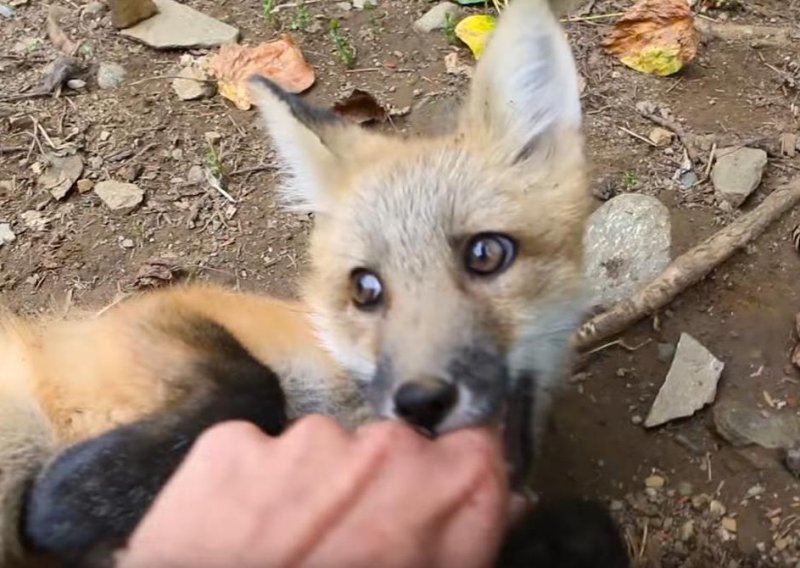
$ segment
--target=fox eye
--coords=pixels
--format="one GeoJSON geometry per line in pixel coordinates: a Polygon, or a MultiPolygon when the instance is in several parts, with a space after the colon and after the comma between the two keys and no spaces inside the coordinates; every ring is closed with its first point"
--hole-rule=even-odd
{"type": "Polygon", "coordinates": [[[383,286],[381,280],[376,274],[365,269],[356,269],[351,274],[351,289],[352,299],[356,307],[362,310],[370,310],[379,306],[383,301],[383,286]]]}
{"type": "Polygon", "coordinates": [[[488,276],[496,274],[506,269],[513,262],[516,252],[516,244],[510,237],[497,233],[481,233],[471,238],[468,243],[465,258],[465,266],[468,272],[478,276],[488,276]]]}

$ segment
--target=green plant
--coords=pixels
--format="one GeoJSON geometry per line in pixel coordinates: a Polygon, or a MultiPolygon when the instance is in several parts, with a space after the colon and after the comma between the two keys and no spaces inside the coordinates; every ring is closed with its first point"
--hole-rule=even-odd
{"type": "Polygon", "coordinates": [[[635,172],[630,171],[626,171],[623,176],[623,184],[626,190],[629,191],[633,190],[638,184],[638,179],[635,172]]]}
{"type": "Polygon", "coordinates": [[[368,16],[369,25],[371,29],[375,32],[380,31],[380,17],[377,12],[376,8],[376,4],[370,2],[366,2],[363,9],[367,12],[368,16]]]}
{"type": "Polygon", "coordinates": [[[356,59],[356,54],[355,49],[351,44],[339,26],[338,20],[332,19],[330,22],[330,34],[335,47],[338,58],[346,67],[352,67],[356,59]]]}
{"type": "Polygon", "coordinates": [[[456,23],[451,14],[447,13],[445,16],[445,20],[444,24],[442,28],[443,33],[448,43],[452,45],[457,45],[459,41],[455,31],[456,23]]]}
{"type": "Polygon", "coordinates": [[[307,5],[302,1],[298,3],[297,7],[292,16],[289,27],[292,31],[305,31],[308,27],[311,21],[311,14],[307,5]]]}
{"type": "Polygon", "coordinates": [[[210,172],[216,179],[220,180],[224,178],[226,173],[225,168],[219,153],[215,147],[211,142],[207,142],[205,161],[207,167],[210,172]]]}
{"type": "Polygon", "coordinates": [[[276,0],[261,0],[262,6],[262,16],[265,22],[269,24],[273,23],[274,16],[274,12],[276,5],[276,0]]]}

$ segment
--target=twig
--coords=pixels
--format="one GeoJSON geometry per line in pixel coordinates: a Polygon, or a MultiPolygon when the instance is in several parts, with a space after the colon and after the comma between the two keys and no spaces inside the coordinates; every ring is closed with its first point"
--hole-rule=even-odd
{"type": "Polygon", "coordinates": [[[637,345],[633,346],[628,345],[625,341],[620,339],[610,342],[604,344],[589,351],[584,354],[589,355],[594,354],[601,351],[614,346],[618,346],[624,349],[629,352],[634,352],[651,343],[652,339],[649,338],[637,345]]]}
{"type": "Polygon", "coordinates": [[[619,17],[625,14],[622,12],[616,12],[614,13],[600,14],[583,16],[571,17],[561,18],[559,22],[566,23],[587,21],[591,21],[619,17]]]}
{"type": "Polygon", "coordinates": [[[272,164],[264,164],[256,166],[236,169],[228,174],[230,176],[266,171],[275,170],[276,166],[272,164]]]}
{"type": "Polygon", "coordinates": [[[284,4],[279,5],[275,7],[272,11],[272,13],[277,13],[283,10],[292,8],[296,8],[302,5],[308,5],[320,3],[327,1],[328,0],[306,0],[299,2],[291,2],[284,4]]]}
{"type": "Polygon", "coordinates": [[[0,154],[4,154],[20,152],[29,150],[27,146],[0,146],[0,154]]]}
{"type": "Polygon", "coordinates": [[[579,10],[576,14],[579,17],[583,17],[590,16],[596,5],[597,0],[589,0],[585,6],[579,10]]]}
{"type": "Polygon", "coordinates": [[[632,131],[626,128],[620,126],[619,129],[623,132],[639,140],[644,142],[653,147],[659,146],[651,140],[632,131]]]}
{"type": "Polygon", "coordinates": [[[657,114],[639,110],[643,117],[666,129],[673,131],[685,148],[692,162],[695,163],[699,161],[700,157],[699,153],[690,137],[680,124],[675,120],[663,117],[657,114]]]}
{"type": "Polygon", "coordinates": [[[738,250],[760,235],[772,223],[800,201],[800,176],[789,183],[776,189],[755,209],[743,215],[701,243],[677,258],[653,281],[632,297],[617,304],[607,311],[592,318],[581,327],[573,339],[575,345],[581,349],[586,349],[625,329],[632,324],[665,306],[683,291],[701,280],[716,267],[729,258],[738,250]]]}

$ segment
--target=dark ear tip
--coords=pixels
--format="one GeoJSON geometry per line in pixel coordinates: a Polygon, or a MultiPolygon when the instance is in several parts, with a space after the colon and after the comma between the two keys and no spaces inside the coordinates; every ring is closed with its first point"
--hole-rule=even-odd
{"type": "Polygon", "coordinates": [[[248,77],[246,81],[249,86],[252,87],[266,88],[277,95],[283,95],[284,91],[273,81],[262,75],[258,74],[253,74],[248,77]]]}

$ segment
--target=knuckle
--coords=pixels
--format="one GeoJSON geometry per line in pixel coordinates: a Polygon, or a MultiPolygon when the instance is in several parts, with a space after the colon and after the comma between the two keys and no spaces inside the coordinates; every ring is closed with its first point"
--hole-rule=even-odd
{"type": "Polygon", "coordinates": [[[395,451],[408,450],[420,447],[422,439],[419,435],[406,425],[394,420],[385,420],[366,426],[364,433],[363,440],[372,450],[381,452],[390,450],[395,451]]]}
{"type": "Polygon", "coordinates": [[[216,424],[207,429],[198,437],[193,449],[194,454],[209,455],[226,455],[240,450],[242,444],[248,445],[264,437],[263,433],[253,424],[243,421],[229,421],[216,424]]]}

